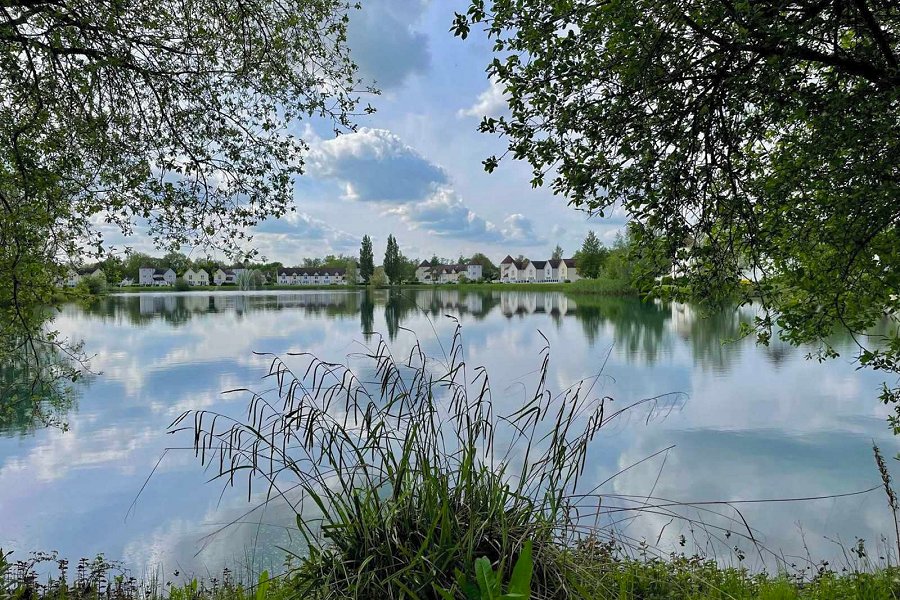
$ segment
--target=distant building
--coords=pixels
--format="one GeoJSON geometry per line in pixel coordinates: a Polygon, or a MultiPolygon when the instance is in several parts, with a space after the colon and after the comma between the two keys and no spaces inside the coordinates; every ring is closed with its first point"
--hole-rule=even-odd
{"type": "Polygon", "coordinates": [[[66,287],[76,287],[83,278],[91,276],[104,278],[105,276],[101,268],[91,267],[77,269],[73,268],[68,269],[67,273],[61,284],[66,287]]]}
{"type": "Polygon", "coordinates": [[[277,283],[280,285],[341,285],[346,283],[346,268],[324,267],[303,267],[301,268],[286,268],[282,269],[277,272],[277,283]]]}
{"type": "Polygon", "coordinates": [[[203,269],[194,270],[192,269],[188,269],[183,276],[184,281],[190,286],[208,286],[210,281],[209,274],[203,269]]]}
{"type": "Polygon", "coordinates": [[[517,260],[508,255],[500,264],[500,281],[506,283],[545,283],[575,281],[581,278],[577,270],[575,258],[565,259],[552,259],[544,261],[532,261],[526,258],[517,260]]]}
{"type": "Polygon", "coordinates": [[[482,265],[473,263],[465,264],[454,264],[448,265],[440,264],[433,267],[428,261],[423,261],[417,268],[416,275],[417,280],[422,283],[457,283],[463,275],[469,282],[483,279],[483,269],[482,265]]]}
{"type": "Polygon", "coordinates": [[[166,269],[159,269],[152,267],[139,267],[139,278],[138,282],[140,286],[151,286],[156,287],[173,286],[177,278],[175,271],[170,268],[166,269]]]}

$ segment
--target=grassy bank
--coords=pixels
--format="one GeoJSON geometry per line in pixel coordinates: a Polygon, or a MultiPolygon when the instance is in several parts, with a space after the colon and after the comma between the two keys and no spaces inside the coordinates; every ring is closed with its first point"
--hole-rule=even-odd
{"type": "MultiPolygon", "coordinates": [[[[720,567],[713,562],[677,556],[666,560],[600,559],[592,565],[591,583],[569,597],[575,600],[889,600],[900,598],[900,569],[886,568],[840,573],[829,570],[817,570],[813,576],[754,574],[742,569],[720,567]]],[[[182,575],[166,574],[176,581],[165,581],[161,575],[142,581],[130,576],[127,571],[102,559],[83,560],[70,566],[64,562],[50,575],[37,576],[32,559],[13,563],[11,555],[6,566],[0,560],[0,599],[22,600],[301,600],[307,597],[299,592],[301,576],[293,568],[274,578],[265,571],[250,582],[240,580],[226,569],[218,578],[194,579],[182,575]]],[[[384,596],[385,600],[392,598],[431,598],[446,600],[438,592],[422,596],[384,596]]],[[[514,600],[540,600],[546,597],[532,590],[514,600]]],[[[490,596],[481,596],[480,591],[471,600],[491,600],[490,596]]],[[[459,595],[460,600],[470,600],[465,596],[459,595]]],[[[350,597],[334,595],[334,599],[350,597]]]]}

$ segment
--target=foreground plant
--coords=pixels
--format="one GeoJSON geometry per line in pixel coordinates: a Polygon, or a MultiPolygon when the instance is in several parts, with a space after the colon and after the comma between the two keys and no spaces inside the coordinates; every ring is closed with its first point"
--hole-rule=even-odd
{"type": "Polygon", "coordinates": [[[502,414],[492,398],[488,375],[483,368],[467,369],[458,324],[449,351],[438,361],[429,360],[418,341],[403,358],[396,358],[382,339],[375,350],[357,357],[365,367],[361,372],[302,353],[272,360],[268,376],[276,385],[265,393],[252,393],[246,424],[206,411],[187,411],[173,423],[171,431],[190,430],[201,462],[218,466],[218,476],[232,483],[239,474],[265,481],[267,496],[289,499],[297,512],[297,523],[309,546],[293,578],[301,597],[436,598],[440,588],[459,598],[465,592],[455,572],[474,578],[473,565],[505,572],[520,559],[529,540],[534,564],[532,586],[535,598],[568,597],[581,571],[568,548],[590,528],[585,523],[597,515],[599,503],[595,494],[580,494],[578,489],[590,444],[602,427],[627,410],[607,411],[607,399],[593,393],[594,378],[555,393],[548,389],[549,348],[545,346],[533,390],[515,410],[502,414]],[[300,361],[301,368],[295,371],[286,361],[300,361]]]}

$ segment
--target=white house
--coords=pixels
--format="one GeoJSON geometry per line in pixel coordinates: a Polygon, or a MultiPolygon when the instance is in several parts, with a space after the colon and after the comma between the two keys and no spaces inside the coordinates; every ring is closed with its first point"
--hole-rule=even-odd
{"type": "Polygon", "coordinates": [[[334,267],[304,267],[300,268],[288,268],[282,269],[277,272],[277,283],[280,285],[338,285],[345,284],[346,269],[334,267]]]}
{"type": "Polygon", "coordinates": [[[427,261],[423,261],[416,270],[416,276],[418,281],[422,283],[455,283],[459,282],[461,276],[465,276],[466,279],[472,281],[483,279],[483,265],[472,263],[467,264],[437,265],[433,267],[427,261]]]}
{"type": "Polygon", "coordinates": [[[532,261],[528,259],[516,260],[509,255],[500,263],[500,281],[516,283],[528,282],[545,283],[571,281],[575,281],[581,278],[577,271],[575,259],[552,259],[544,261],[532,261]]]}
{"type": "Polygon", "coordinates": [[[523,282],[528,281],[529,272],[534,278],[534,268],[528,269],[530,262],[528,259],[518,260],[513,259],[509,254],[500,264],[500,282],[523,282]]]}
{"type": "Polygon", "coordinates": [[[570,258],[568,259],[562,259],[560,266],[560,281],[569,281],[573,282],[583,278],[578,274],[575,258],[570,258]]]}
{"type": "Polygon", "coordinates": [[[62,282],[62,285],[66,287],[76,287],[82,279],[89,276],[96,277],[105,277],[103,271],[99,268],[82,268],[78,269],[70,268],[62,282]]]}
{"type": "Polygon", "coordinates": [[[170,286],[174,285],[177,278],[175,271],[170,268],[166,269],[158,269],[151,267],[139,267],[139,285],[144,286],[170,286]]]}
{"type": "Polygon", "coordinates": [[[188,269],[183,276],[184,281],[191,286],[209,286],[209,274],[203,269],[194,270],[192,269],[188,269]]]}
{"type": "Polygon", "coordinates": [[[213,272],[212,278],[213,284],[219,286],[225,284],[232,285],[236,285],[239,277],[245,273],[249,272],[249,269],[241,267],[235,267],[226,269],[218,268],[213,272]]]}
{"type": "Polygon", "coordinates": [[[433,283],[432,276],[432,265],[427,261],[423,261],[419,265],[416,270],[416,278],[418,282],[425,283],[433,283]]]}

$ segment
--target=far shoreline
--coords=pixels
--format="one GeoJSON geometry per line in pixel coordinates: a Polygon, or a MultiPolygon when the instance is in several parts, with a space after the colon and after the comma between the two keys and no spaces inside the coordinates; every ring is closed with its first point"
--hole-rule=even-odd
{"type": "Polygon", "coordinates": [[[378,290],[425,290],[494,291],[564,292],[573,295],[600,295],[641,297],[639,293],[627,283],[616,280],[601,279],[595,280],[583,279],[573,283],[453,283],[439,284],[409,283],[381,286],[370,286],[359,284],[321,285],[268,285],[256,290],[242,290],[235,286],[194,286],[189,289],[177,289],[173,286],[143,286],[109,287],[107,291],[108,295],[121,295],[141,293],[175,293],[208,292],[216,293],[252,291],[256,292],[277,291],[351,291],[378,290]]]}

